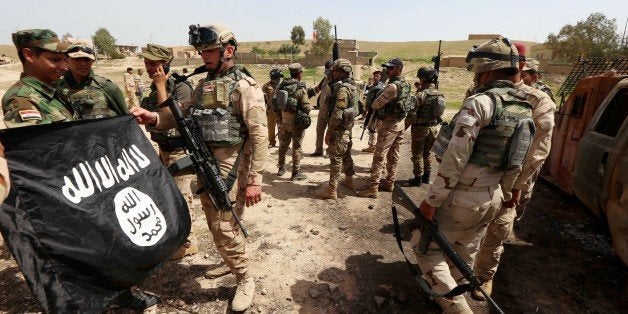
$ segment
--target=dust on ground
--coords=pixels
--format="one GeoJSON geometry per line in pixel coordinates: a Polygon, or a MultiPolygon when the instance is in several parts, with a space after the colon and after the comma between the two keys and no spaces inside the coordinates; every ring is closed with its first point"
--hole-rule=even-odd
{"type": "MultiPolygon", "coordinates": [[[[440,309],[416,285],[395,242],[390,209],[391,193],[381,191],[379,199],[357,198],[354,192],[340,186],[338,200],[319,200],[312,197],[317,188],[328,180],[329,159],[309,156],[314,150],[315,130],[314,124],[306,132],[303,148],[302,168],[309,178],[301,182],[289,181],[289,172],[281,178],[276,175],[277,148],[271,148],[263,187],[264,197],[262,202],[246,210],[243,221],[250,234],[246,247],[251,259],[250,270],[256,279],[256,293],[250,313],[296,313],[439,313],[440,309]]],[[[494,281],[494,299],[507,312],[585,312],[597,313],[620,312],[627,307],[626,282],[626,267],[613,254],[608,231],[581,204],[540,179],[523,220],[515,223],[515,232],[506,244],[501,266],[494,281]]],[[[230,312],[229,302],[235,291],[235,277],[230,275],[211,280],[202,277],[206,271],[218,266],[221,260],[216,252],[201,211],[197,208],[197,219],[194,223],[202,253],[175,261],[168,262],[143,284],[142,288],[161,296],[163,302],[158,307],[159,312],[196,312],[205,313],[230,312]]],[[[11,256],[5,248],[0,250],[0,312],[34,312],[41,311],[11,256]]],[[[358,189],[366,186],[373,155],[359,151],[367,146],[367,135],[360,141],[361,126],[355,125],[353,137],[353,153],[358,189]]],[[[406,180],[412,176],[410,157],[410,134],[408,130],[402,148],[397,180],[406,180]]],[[[402,210],[400,216],[405,249],[410,261],[415,261],[408,244],[412,214],[402,210]]],[[[404,188],[418,204],[427,190],[426,186],[404,188]]],[[[476,313],[489,313],[485,303],[469,300],[476,313]]],[[[110,69],[121,83],[125,62],[110,69]]],[[[318,110],[311,112],[315,122],[318,110]]],[[[288,156],[288,171],[291,164],[288,156]]]]}

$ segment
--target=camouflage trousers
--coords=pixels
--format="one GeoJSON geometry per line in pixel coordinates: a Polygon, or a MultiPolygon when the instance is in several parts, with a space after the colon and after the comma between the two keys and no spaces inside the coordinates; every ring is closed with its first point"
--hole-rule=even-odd
{"type": "Polygon", "coordinates": [[[423,175],[424,170],[431,170],[431,164],[430,155],[432,147],[434,143],[437,132],[435,127],[425,126],[420,126],[414,123],[411,127],[411,136],[412,140],[411,145],[411,149],[412,155],[411,160],[413,164],[413,173],[415,177],[423,175]]]}
{"type": "Polygon", "coordinates": [[[326,107],[321,107],[318,111],[318,115],[316,125],[316,137],[315,150],[323,152],[323,145],[324,141],[325,131],[328,125],[329,120],[327,116],[327,111],[326,107]]]}
{"type": "Polygon", "coordinates": [[[375,131],[367,130],[368,134],[368,145],[371,146],[375,146],[377,142],[377,134],[375,131]]]}
{"type": "Polygon", "coordinates": [[[302,143],[304,136],[304,131],[306,130],[295,128],[293,120],[284,119],[286,120],[282,122],[282,131],[278,153],[278,168],[284,167],[287,151],[292,141],[292,172],[297,174],[300,170],[300,163],[302,156],[302,143]]]}
{"type": "Polygon", "coordinates": [[[279,131],[280,126],[277,122],[277,114],[272,110],[267,110],[266,113],[267,118],[268,136],[269,141],[270,145],[275,146],[276,144],[276,135],[279,131]],[[276,132],[277,129],[277,133],[276,132]]]}
{"type": "MultiPolygon", "coordinates": [[[[194,204],[194,195],[191,187],[192,181],[196,179],[194,174],[186,174],[184,175],[175,175],[173,178],[176,184],[186,201],[191,219],[191,225],[190,233],[186,241],[193,243],[197,242],[194,225],[196,218],[196,212],[194,204]]],[[[181,149],[179,149],[172,152],[166,152],[162,150],[159,150],[159,155],[163,164],[167,167],[173,164],[178,160],[183,158],[188,155],[181,149]]]]}
{"type": "Polygon", "coordinates": [[[517,213],[524,211],[527,204],[531,198],[534,182],[534,180],[527,191],[521,191],[520,205],[515,207],[507,208],[503,207],[497,214],[488,226],[485,238],[483,239],[481,247],[476,259],[475,270],[476,274],[490,280],[494,277],[499,265],[501,257],[504,251],[503,243],[509,237],[512,232],[517,213]]]}
{"type": "Polygon", "coordinates": [[[371,176],[369,182],[369,186],[376,189],[379,185],[380,178],[384,167],[386,165],[387,175],[386,179],[394,182],[396,175],[396,170],[399,157],[399,152],[403,137],[404,130],[395,131],[383,129],[381,130],[377,130],[378,136],[371,168],[371,176]]]}
{"type": "Polygon", "coordinates": [[[128,100],[128,101],[127,105],[129,109],[139,105],[138,100],[136,97],[135,92],[127,91],[126,92],[128,100]]]}
{"type": "MultiPolygon", "coordinates": [[[[498,184],[491,187],[485,187],[483,191],[472,191],[452,190],[442,206],[436,210],[435,217],[439,224],[439,229],[463,260],[471,267],[478,251],[487,226],[501,206],[502,202],[502,194],[498,184]]],[[[447,293],[465,280],[462,274],[446,258],[438,246],[431,242],[425,255],[419,247],[421,233],[417,230],[413,230],[410,242],[415,253],[419,267],[423,272],[423,277],[431,286],[434,292],[441,294],[447,293]]],[[[445,312],[459,312],[470,308],[464,296],[460,295],[452,298],[434,298],[445,312]]]]}
{"type": "Polygon", "coordinates": [[[351,153],[352,144],[351,133],[350,131],[345,131],[333,137],[327,149],[327,153],[330,159],[330,176],[329,185],[332,187],[337,187],[340,177],[341,170],[347,176],[351,176],[355,174],[353,161],[351,153]]]}

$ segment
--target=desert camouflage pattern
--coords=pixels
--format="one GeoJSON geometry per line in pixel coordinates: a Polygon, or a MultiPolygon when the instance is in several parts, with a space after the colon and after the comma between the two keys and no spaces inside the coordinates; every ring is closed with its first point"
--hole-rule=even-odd
{"type": "MultiPolygon", "coordinates": [[[[376,190],[379,185],[380,177],[385,165],[388,173],[386,179],[392,183],[395,179],[400,147],[404,137],[404,118],[398,118],[391,116],[387,116],[382,119],[377,119],[375,123],[375,128],[377,135],[377,140],[371,168],[371,175],[369,181],[369,187],[376,190]]],[[[373,102],[371,107],[375,110],[379,110],[385,107],[389,103],[397,98],[398,91],[397,85],[392,83],[385,86],[379,96],[373,102]]]]}
{"type": "Polygon", "coordinates": [[[271,81],[269,81],[262,86],[262,90],[264,94],[264,99],[266,106],[267,123],[269,144],[272,146],[276,146],[276,138],[278,135],[281,139],[281,118],[274,109],[274,106],[272,102],[278,84],[276,85],[271,81]]]}
{"type": "Polygon", "coordinates": [[[75,118],[68,100],[61,91],[40,81],[33,77],[22,75],[21,79],[10,87],[4,95],[2,99],[2,104],[4,115],[4,121],[7,128],[11,128],[52,123],[73,121],[75,118]]]}
{"type": "Polygon", "coordinates": [[[521,191],[521,201],[519,206],[507,208],[503,207],[489,225],[476,260],[475,268],[476,274],[487,279],[492,279],[497,270],[501,256],[504,250],[503,243],[512,232],[517,212],[525,210],[525,207],[532,195],[533,188],[545,160],[548,156],[551,148],[551,140],[554,123],[554,113],[556,106],[547,94],[526,85],[522,81],[514,85],[517,89],[525,92],[528,100],[533,107],[532,116],[536,129],[529,152],[524,161],[521,172],[514,183],[513,188],[521,191]]]}
{"type": "Polygon", "coordinates": [[[139,106],[138,100],[135,95],[137,88],[134,76],[132,74],[125,72],[124,76],[124,80],[125,92],[127,96],[129,101],[128,103],[128,107],[129,109],[135,106],[139,106]]]}
{"type": "MultiPolygon", "coordinates": [[[[431,164],[430,153],[439,129],[437,125],[429,126],[431,125],[419,125],[415,122],[429,122],[427,121],[415,121],[411,126],[411,149],[412,155],[411,159],[413,166],[413,173],[415,177],[421,176],[425,170],[431,170],[431,164]]],[[[417,91],[416,96],[418,106],[421,106],[423,101],[426,99],[423,91],[417,91]]],[[[425,89],[436,89],[435,83],[429,83],[425,89]]]]}
{"type": "Polygon", "coordinates": [[[348,126],[343,123],[343,109],[347,108],[350,97],[351,97],[349,88],[338,82],[339,87],[335,92],[335,96],[327,99],[336,101],[333,103],[329,103],[326,105],[335,107],[329,118],[329,123],[327,132],[332,135],[327,149],[327,153],[330,159],[330,177],[329,186],[336,189],[340,178],[341,171],[347,176],[351,176],[355,174],[353,161],[351,153],[352,141],[352,131],[353,125],[348,126]]]}
{"type": "MultiPolygon", "coordinates": [[[[280,144],[278,154],[278,167],[282,168],[285,164],[286,153],[292,141],[292,160],[293,164],[292,171],[293,174],[299,173],[300,169],[300,162],[302,158],[302,145],[305,129],[299,129],[295,124],[295,112],[282,111],[281,114],[282,135],[280,139],[280,144]]],[[[297,101],[298,110],[302,111],[309,114],[312,108],[309,102],[306,87],[296,89],[294,97],[295,97],[297,101]]],[[[297,82],[295,79],[287,79],[283,82],[290,84],[290,80],[297,82]]]]}
{"type": "MultiPolygon", "coordinates": [[[[242,156],[237,169],[238,173],[236,188],[230,192],[235,195],[236,201],[234,207],[239,216],[242,217],[245,200],[246,187],[250,185],[262,186],[262,175],[266,165],[268,138],[267,139],[266,111],[262,89],[252,77],[245,76],[238,80],[230,96],[230,106],[234,106],[234,113],[239,116],[248,129],[247,140],[234,146],[213,147],[212,151],[218,163],[222,175],[226,177],[234,164],[242,146],[242,156]]],[[[249,258],[245,249],[244,237],[230,211],[217,211],[206,194],[201,194],[200,199],[215,244],[219,253],[233,274],[244,274],[247,270],[249,258]]],[[[160,129],[167,129],[175,127],[176,123],[172,114],[165,110],[159,112],[156,127],[160,129]]],[[[234,79],[235,67],[223,73],[219,74],[218,79],[228,76],[234,79]]],[[[194,91],[194,99],[200,91],[198,87],[205,81],[210,81],[208,76],[197,87],[194,91]]]]}
{"type": "MultiPolygon", "coordinates": [[[[504,198],[499,182],[511,187],[520,169],[516,169],[509,172],[494,170],[488,167],[483,167],[467,162],[473,151],[476,139],[481,129],[491,123],[494,105],[490,97],[484,94],[476,94],[466,99],[455,120],[456,125],[448,147],[444,154],[436,177],[430,188],[425,201],[436,208],[435,218],[439,224],[439,228],[467,264],[472,265],[489,223],[500,209],[504,198]]],[[[426,255],[419,253],[418,246],[419,234],[415,231],[411,242],[415,251],[418,264],[424,272],[424,277],[437,293],[445,293],[457,286],[457,281],[464,277],[454,268],[450,269],[445,258],[439,248],[432,242],[426,255]]],[[[469,306],[462,295],[450,299],[436,298],[446,312],[454,312],[468,310],[469,306]]]]}
{"type": "Polygon", "coordinates": [[[315,150],[321,152],[323,151],[323,146],[325,131],[328,125],[329,121],[327,116],[328,108],[327,99],[331,93],[331,88],[329,85],[330,82],[328,76],[325,76],[322,82],[321,86],[321,90],[317,101],[318,107],[318,113],[316,125],[316,135],[315,150]]]}
{"type": "Polygon", "coordinates": [[[544,92],[550,97],[551,101],[555,103],[555,99],[551,89],[545,83],[541,81],[537,81],[531,86],[534,88],[540,90],[544,92]]]}

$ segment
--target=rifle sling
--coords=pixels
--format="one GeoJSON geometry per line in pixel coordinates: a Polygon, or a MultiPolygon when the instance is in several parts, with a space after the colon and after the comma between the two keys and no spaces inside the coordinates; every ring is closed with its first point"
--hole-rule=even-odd
{"type": "MultiPolygon", "coordinates": [[[[230,191],[234,184],[237,179],[237,173],[238,167],[244,148],[246,141],[247,137],[244,137],[244,138],[237,157],[235,162],[233,166],[230,170],[228,174],[226,179],[224,179],[224,182],[227,188],[227,191],[230,191]]],[[[200,187],[196,192],[196,194],[200,194],[204,192],[205,188],[204,187],[200,187]]],[[[218,170],[220,170],[220,166],[218,164],[214,166],[216,166],[218,170]]],[[[211,151],[210,147],[206,148],[211,151]]]]}
{"type": "Polygon", "coordinates": [[[409,261],[405,253],[402,245],[402,241],[396,206],[393,203],[392,210],[392,214],[394,230],[394,236],[401,252],[411,273],[419,285],[429,296],[434,297],[451,297],[463,294],[471,289],[472,285],[468,283],[460,285],[448,292],[449,293],[441,294],[435,293],[429,286],[429,285],[422,277],[421,273],[417,271],[417,267],[409,261]]]}

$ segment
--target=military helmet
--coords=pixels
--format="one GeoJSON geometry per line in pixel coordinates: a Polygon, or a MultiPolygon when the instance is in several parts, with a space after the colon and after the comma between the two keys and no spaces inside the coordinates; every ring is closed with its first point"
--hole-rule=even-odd
{"type": "Polygon", "coordinates": [[[347,73],[351,73],[352,71],[352,67],[350,61],[346,59],[338,59],[334,61],[333,66],[334,69],[340,69],[346,72],[347,73]]]}
{"type": "Polygon", "coordinates": [[[497,37],[470,50],[466,58],[466,62],[468,63],[467,69],[476,73],[482,73],[500,69],[513,68],[518,69],[519,55],[517,49],[507,38],[501,37],[497,37]]]}
{"type": "Polygon", "coordinates": [[[274,68],[276,69],[272,69],[269,74],[271,79],[279,79],[283,77],[283,74],[282,74],[280,69],[274,68]]]}
{"type": "Polygon", "coordinates": [[[433,81],[438,76],[438,72],[436,70],[429,67],[422,67],[418,69],[417,74],[416,76],[420,79],[424,81],[433,81]]]}
{"type": "Polygon", "coordinates": [[[189,25],[189,44],[194,47],[199,51],[218,48],[228,43],[230,43],[237,48],[237,41],[233,33],[229,29],[224,26],[219,24],[203,25],[195,24],[197,25],[189,25]]]}

